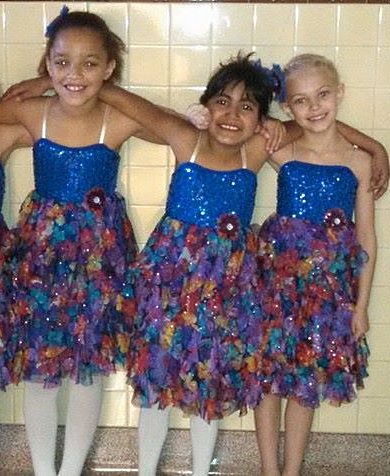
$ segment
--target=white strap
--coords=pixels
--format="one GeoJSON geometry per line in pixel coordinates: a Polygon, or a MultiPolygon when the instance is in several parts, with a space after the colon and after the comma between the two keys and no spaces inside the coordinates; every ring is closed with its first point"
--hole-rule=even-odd
{"type": "Polygon", "coordinates": [[[202,133],[200,131],[195,148],[190,158],[189,162],[194,163],[195,163],[200,146],[201,142],[202,133]]]}
{"type": "Polygon", "coordinates": [[[99,144],[103,144],[105,139],[106,129],[107,124],[107,120],[109,113],[110,107],[107,105],[105,109],[103,119],[102,126],[99,139],[99,144]]]}
{"type": "Polygon", "coordinates": [[[43,118],[42,123],[41,137],[44,138],[46,138],[47,130],[47,119],[49,106],[50,98],[47,98],[47,99],[44,104],[43,118]]]}
{"type": "Polygon", "coordinates": [[[246,148],[245,144],[243,144],[240,150],[241,154],[242,166],[243,169],[247,169],[247,157],[246,148]]]}

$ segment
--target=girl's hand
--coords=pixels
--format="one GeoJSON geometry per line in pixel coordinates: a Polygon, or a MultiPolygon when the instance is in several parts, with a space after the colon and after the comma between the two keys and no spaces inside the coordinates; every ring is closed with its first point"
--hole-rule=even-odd
{"type": "Polygon", "coordinates": [[[189,120],[196,128],[200,130],[204,130],[208,129],[210,121],[210,117],[209,110],[203,105],[198,103],[194,103],[187,108],[186,115],[189,120]]]}
{"type": "Polygon", "coordinates": [[[353,334],[356,339],[358,339],[362,337],[366,334],[369,329],[368,313],[366,308],[360,308],[357,306],[354,311],[352,318],[351,325],[351,329],[353,334]]]}
{"type": "Polygon", "coordinates": [[[384,194],[388,187],[389,183],[389,158],[386,149],[383,148],[372,156],[372,170],[371,185],[370,190],[373,192],[375,200],[379,198],[384,194]]]}
{"type": "Polygon", "coordinates": [[[40,96],[53,87],[51,80],[48,76],[39,77],[22,81],[8,88],[2,97],[2,100],[6,100],[13,99],[17,101],[23,101],[27,99],[40,96]]]}
{"type": "Polygon", "coordinates": [[[262,129],[260,133],[266,140],[266,148],[267,152],[271,154],[277,150],[281,142],[286,135],[286,129],[284,125],[280,120],[268,118],[263,121],[263,125],[262,129]]]}

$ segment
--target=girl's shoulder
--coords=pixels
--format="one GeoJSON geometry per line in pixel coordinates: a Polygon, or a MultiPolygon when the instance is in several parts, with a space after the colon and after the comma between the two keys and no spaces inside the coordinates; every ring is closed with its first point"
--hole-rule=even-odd
{"type": "Polygon", "coordinates": [[[190,161],[192,157],[199,157],[200,154],[209,157],[210,151],[207,145],[209,142],[208,130],[200,131],[187,121],[184,120],[181,127],[178,129],[175,142],[170,144],[175,156],[176,161],[178,164],[190,161]]]}
{"type": "Polygon", "coordinates": [[[40,98],[34,98],[18,101],[11,99],[2,102],[0,106],[0,122],[4,124],[18,124],[25,127],[34,138],[41,126],[44,112],[44,104],[47,99],[42,97],[40,98]]]}
{"type": "Polygon", "coordinates": [[[35,135],[37,130],[41,130],[41,125],[44,117],[45,105],[48,104],[48,97],[40,97],[38,98],[33,98],[24,100],[21,104],[19,109],[18,116],[21,120],[19,121],[23,126],[27,128],[32,135],[35,135]]]}
{"type": "Polygon", "coordinates": [[[38,97],[26,99],[20,102],[16,101],[20,106],[19,105],[20,108],[25,110],[26,111],[35,111],[37,110],[42,111],[45,105],[50,99],[49,97],[45,96],[40,96],[42,97],[38,97]]]}

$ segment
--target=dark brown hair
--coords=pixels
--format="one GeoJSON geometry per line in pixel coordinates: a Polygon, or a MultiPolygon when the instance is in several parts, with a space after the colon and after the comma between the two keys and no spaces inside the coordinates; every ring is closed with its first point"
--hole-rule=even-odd
{"type": "Polygon", "coordinates": [[[225,63],[220,63],[219,67],[210,78],[205,90],[200,99],[201,104],[206,105],[211,98],[222,93],[229,84],[235,85],[239,83],[243,82],[248,96],[254,99],[259,106],[259,119],[268,114],[270,105],[273,98],[273,89],[267,76],[257,67],[255,62],[249,59],[253,53],[245,55],[240,51],[236,57],[232,57],[225,63]]]}
{"type": "Polygon", "coordinates": [[[49,55],[55,41],[59,33],[64,30],[74,28],[84,28],[92,31],[96,33],[101,37],[103,44],[108,56],[108,61],[115,60],[116,65],[112,74],[108,81],[115,82],[119,82],[121,78],[123,69],[123,54],[126,48],[124,43],[116,34],[111,31],[103,19],[99,16],[93,13],[78,11],[74,11],[65,14],[61,14],[53,20],[53,22],[48,26],[46,35],[48,38],[45,51],[38,68],[39,75],[48,75],[46,64],[46,59],[49,55]]]}

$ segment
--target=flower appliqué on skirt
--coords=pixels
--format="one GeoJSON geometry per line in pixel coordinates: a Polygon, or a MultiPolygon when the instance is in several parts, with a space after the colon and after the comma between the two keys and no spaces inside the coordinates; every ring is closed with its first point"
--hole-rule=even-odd
{"type": "Polygon", "coordinates": [[[224,214],[219,217],[217,224],[217,228],[218,234],[221,238],[226,239],[233,240],[238,238],[240,230],[240,221],[238,217],[234,214],[224,214]]]}
{"type": "Polygon", "coordinates": [[[95,187],[90,190],[86,195],[86,201],[90,209],[94,210],[95,211],[101,210],[105,203],[105,193],[103,189],[99,187],[95,187]]]}

